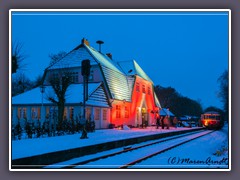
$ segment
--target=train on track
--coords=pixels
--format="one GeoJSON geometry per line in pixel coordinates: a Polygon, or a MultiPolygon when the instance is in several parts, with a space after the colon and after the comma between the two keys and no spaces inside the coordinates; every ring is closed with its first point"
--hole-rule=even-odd
{"type": "Polygon", "coordinates": [[[223,127],[224,123],[224,122],[220,113],[212,111],[208,111],[210,112],[205,112],[205,113],[201,115],[201,122],[203,126],[209,129],[221,129],[223,127]]]}

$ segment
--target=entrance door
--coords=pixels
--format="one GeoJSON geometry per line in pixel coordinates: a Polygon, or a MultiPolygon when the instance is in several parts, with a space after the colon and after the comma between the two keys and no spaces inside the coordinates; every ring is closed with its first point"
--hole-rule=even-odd
{"type": "Polygon", "coordinates": [[[148,116],[146,108],[142,108],[142,125],[143,127],[147,127],[148,125],[148,116]]]}

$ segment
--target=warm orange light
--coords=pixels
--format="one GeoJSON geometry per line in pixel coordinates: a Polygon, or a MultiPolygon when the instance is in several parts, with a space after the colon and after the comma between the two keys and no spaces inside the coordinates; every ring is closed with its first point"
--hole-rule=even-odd
{"type": "MultiPolygon", "coordinates": [[[[136,91],[136,83],[135,84],[133,88],[132,97],[132,101],[130,102],[126,102],[115,100],[113,104],[112,113],[112,119],[111,123],[115,124],[116,126],[124,124],[128,125],[132,125],[135,126],[136,119],[138,118],[137,116],[145,110],[145,113],[148,113],[149,117],[149,118],[153,119],[155,115],[151,113],[151,110],[155,110],[156,113],[159,109],[160,108],[156,107],[153,93],[148,94],[148,92],[143,93],[141,88],[140,87],[140,91],[136,91]],[[117,118],[116,115],[116,105],[122,106],[121,107],[121,118],[117,118]],[[125,118],[124,111],[124,106],[128,106],[129,112],[128,118],[125,118]]],[[[137,76],[135,81],[142,86],[143,85],[145,85],[145,87],[152,87],[152,83],[149,82],[137,76]]],[[[141,123],[141,120],[139,120],[139,123],[141,123]]]]}
{"type": "Polygon", "coordinates": [[[206,127],[208,125],[208,121],[205,121],[204,124],[206,127]]]}

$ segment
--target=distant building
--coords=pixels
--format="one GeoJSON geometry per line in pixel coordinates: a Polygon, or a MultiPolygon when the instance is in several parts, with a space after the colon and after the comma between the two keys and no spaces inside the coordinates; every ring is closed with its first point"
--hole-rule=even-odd
{"type": "Polygon", "coordinates": [[[49,101],[47,97],[50,95],[54,95],[54,91],[46,79],[51,76],[57,77],[62,70],[67,70],[71,73],[71,77],[74,83],[70,85],[66,93],[66,101],[64,115],[64,119],[72,119],[81,118],[83,114],[83,78],[81,74],[81,62],[86,59],[90,60],[91,67],[89,79],[88,98],[86,105],[86,118],[95,121],[96,129],[108,128],[110,123],[116,126],[124,125],[124,124],[138,127],[144,124],[149,125],[155,123],[155,112],[159,111],[161,107],[159,101],[155,95],[153,82],[142,69],[135,60],[125,61],[118,62],[114,61],[111,54],[104,54],[92,48],[87,40],[83,39],[81,44],[68,53],[64,57],[47,68],[46,67],[44,78],[44,91],[39,87],[36,88],[19,95],[12,98],[12,121],[14,125],[18,121],[44,122],[46,118],[49,118],[53,109],[56,109],[56,105],[49,101]]]}

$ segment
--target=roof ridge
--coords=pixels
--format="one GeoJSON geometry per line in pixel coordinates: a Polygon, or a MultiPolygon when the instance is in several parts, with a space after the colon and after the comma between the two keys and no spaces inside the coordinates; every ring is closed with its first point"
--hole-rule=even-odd
{"type": "Polygon", "coordinates": [[[107,57],[108,56],[98,51],[92,47],[91,46],[87,46],[85,45],[86,48],[95,61],[102,66],[104,66],[104,67],[112,69],[114,71],[121,73],[125,75],[125,73],[124,73],[120,70],[118,66],[115,65],[119,65],[117,63],[111,60],[107,57]],[[106,62],[110,64],[114,67],[116,68],[116,70],[111,68],[107,66],[102,63],[101,62],[90,50],[90,49],[94,51],[98,55],[102,56],[103,59],[107,61],[106,62]]]}
{"type": "Polygon", "coordinates": [[[83,46],[82,42],[81,44],[78,45],[67,53],[62,57],[61,58],[57,60],[46,68],[47,69],[48,69],[57,63],[71,53],[75,50],[79,49],[82,45],[83,46]]]}
{"type": "Polygon", "coordinates": [[[142,68],[134,59],[133,61],[135,70],[136,70],[137,75],[144,79],[152,82],[153,84],[153,81],[151,79],[142,68]],[[139,70],[142,72],[137,71],[139,70]],[[139,73],[141,74],[138,74],[139,73]]]}
{"type": "Polygon", "coordinates": [[[93,47],[90,46],[85,44],[84,42],[83,44],[81,44],[89,53],[93,58],[96,63],[99,64],[99,62],[98,62],[96,57],[94,57],[94,55],[89,51],[88,47],[96,51],[93,47]]]}
{"type": "Polygon", "coordinates": [[[90,97],[95,91],[96,93],[96,91],[102,84],[102,82],[97,82],[99,83],[91,83],[94,84],[98,84],[96,88],[96,89],[91,92],[90,91],[88,96],[90,97]]]}

